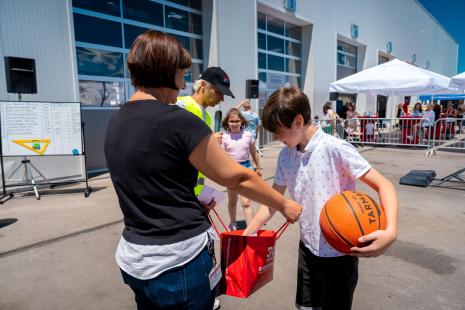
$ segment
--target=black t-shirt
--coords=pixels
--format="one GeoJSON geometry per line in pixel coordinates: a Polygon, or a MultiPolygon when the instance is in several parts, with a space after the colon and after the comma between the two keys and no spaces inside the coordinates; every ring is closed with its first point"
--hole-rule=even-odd
{"type": "Polygon", "coordinates": [[[198,144],[211,133],[210,128],[205,125],[203,121],[191,113],[174,105],[165,104],[155,100],[142,100],[127,102],[114,114],[109,123],[105,141],[105,154],[110,174],[124,217],[125,228],[122,235],[127,242],[144,245],[164,245],[186,240],[207,230],[210,225],[203,213],[201,205],[194,193],[198,172],[188,161],[188,157],[198,144]]]}

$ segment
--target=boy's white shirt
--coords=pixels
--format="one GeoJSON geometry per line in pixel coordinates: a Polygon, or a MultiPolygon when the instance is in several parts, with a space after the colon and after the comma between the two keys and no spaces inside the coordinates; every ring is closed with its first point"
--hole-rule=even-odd
{"type": "Polygon", "coordinates": [[[302,214],[299,218],[301,240],[313,254],[323,257],[331,257],[344,255],[332,248],[322,236],[319,224],[320,211],[328,199],[334,195],[343,191],[355,189],[355,180],[365,174],[372,166],[364,159],[352,145],[345,141],[324,133],[321,129],[318,129],[305,148],[305,152],[301,152],[294,148],[285,147],[281,150],[278,160],[274,182],[277,185],[286,187],[291,198],[303,206],[302,214]]]}

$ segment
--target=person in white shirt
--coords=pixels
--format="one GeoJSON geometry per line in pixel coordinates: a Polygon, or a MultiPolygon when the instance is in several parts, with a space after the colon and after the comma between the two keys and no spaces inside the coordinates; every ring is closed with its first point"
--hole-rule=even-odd
{"type": "Polygon", "coordinates": [[[421,121],[413,126],[413,137],[415,137],[419,134],[420,130],[420,127],[424,129],[429,128],[429,134],[431,137],[432,133],[431,131],[434,125],[435,119],[435,114],[433,110],[433,105],[434,104],[430,103],[427,106],[427,110],[423,113],[421,121]]]}
{"type": "MultiPolygon", "coordinates": [[[[372,257],[380,255],[395,241],[397,234],[397,211],[398,207],[396,191],[392,183],[375,170],[357,151],[351,144],[344,140],[326,134],[320,129],[311,124],[311,115],[310,106],[307,96],[297,87],[277,89],[268,99],[263,111],[262,120],[264,128],[273,133],[274,137],[285,144],[279,155],[273,187],[279,192],[284,194],[288,190],[289,196],[302,204],[303,210],[299,219],[300,229],[300,240],[298,266],[296,304],[298,309],[350,309],[354,292],[358,277],[358,257],[372,257]],[[359,241],[367,244],[362,247],[352,247],[350,255],[344,255],[330,246],[321,233],[319,222],[320,213],[326,201],[336,194],[348,190],[354,190],[357,179],[368,185],[377,192],[386,215],[386,228],[361,237],[359,241]]],[[[275,212],[263,205],[242,235],[251,235],[271,218],[275,212]]]]}

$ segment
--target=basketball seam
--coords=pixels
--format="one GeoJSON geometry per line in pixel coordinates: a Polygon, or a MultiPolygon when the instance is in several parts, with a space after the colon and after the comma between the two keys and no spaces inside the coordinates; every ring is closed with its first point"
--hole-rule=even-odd
{"type": "Polygon", "coordinates": [[[344,236],[340,234],[337,229],[336,229],[331,221],[330,217],[329,216],[327,208],[323,208],[325,209],[326,217],[332,229],[343,242],[347,245],[351,247],[355,246],[350,242],[344,238],[344,236]]]}
{"type": "Polygon", "coordinates": [[[360,230],[363,237],[365,234],[363,228],[353,207],[351,203],[344,194],[345,193],[341,193],[342,196],[346,202],[349,206],[352,212],[360,230]]]}
{"type": "Polygon", "coordinates": [[[381,212],[378,205],[370,196],[366,195],[372,202],[376,209],[378,214],[378,230],[380,230],[381,226],[380,228],[381,222],[381,212]]]}

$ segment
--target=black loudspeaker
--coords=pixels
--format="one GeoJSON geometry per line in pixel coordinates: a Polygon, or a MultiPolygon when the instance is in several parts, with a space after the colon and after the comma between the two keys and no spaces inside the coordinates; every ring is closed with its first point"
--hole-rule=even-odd
{"type": "Polygon", "coordinates": [[[330,92],[329,96],[329,100],[332,101],[337,101],[339,96],[339,93],[335,92],[330,92]]]}
{"type": "Polygon", "coordinates": [[[36,94],[37,92],[36,70],[35,65],[35,60],[31,59],[14,57],[5,57],[5,70],[7,86],[7,93],[20,93],[36,94]]]}
{"type": "Polygon", "coordinates": [[[249,79],[247,80],[246,81],[246,98],[251,99],[255,99],[259,97],[259,80],[249,79]]]}
{"type": "Polygon", "coordinates": [[[423,187],[427,187],[435,177],[436,175],[435,171],[433,170],[412,170],[407,174],[400,178],[399,184],[416,186],[423,187]]]}

